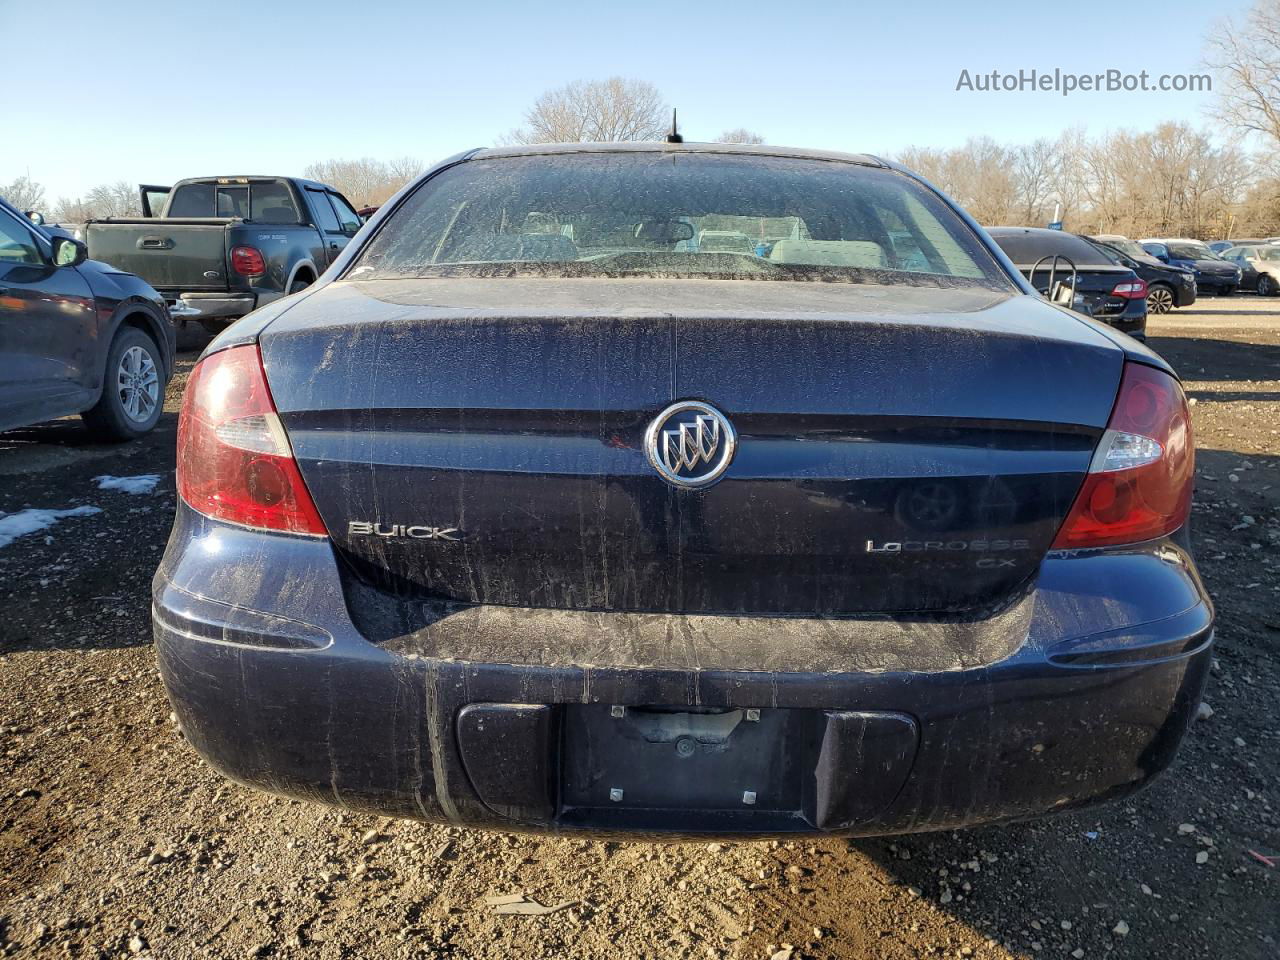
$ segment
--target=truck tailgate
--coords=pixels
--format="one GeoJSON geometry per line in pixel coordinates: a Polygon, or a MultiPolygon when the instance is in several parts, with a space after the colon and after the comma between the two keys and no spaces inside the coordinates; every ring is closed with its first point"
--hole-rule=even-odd
{"type": "Polygon", "coordinates": [[[85,235],[90,257],[139,276],[159,290],[204,291],[222,291],[228,289],[226,254],[226,232],[229,225],[238,222],[227,218],[147,219],[92,220],[86,224],[85,235]]]}

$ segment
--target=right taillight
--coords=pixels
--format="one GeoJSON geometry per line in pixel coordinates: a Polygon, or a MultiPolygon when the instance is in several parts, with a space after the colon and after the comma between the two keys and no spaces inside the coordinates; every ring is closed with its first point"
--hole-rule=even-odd
{"type": "Polygon", "coordinates": [[[1054,549],[1079,548],[1134,543],[1165,536],[1181,527],[1189,516],[1194,476],[1194,449],[1189,410],[1182,388],[1172,376],[1142,364],[1126,363],[1116,403],[1105,431],[1097,447],[1084,482],[1054,542],[1054,549]]]}
{"type": "Polygon", "coordinates": [[[189,379],[178,425],[177,486],[180,496],[190,507],[207,516],[254,528],[300,534],[327,535],[325,526],[304,483],[269,390],[257,345],[244,345],[214,353],[198,362],[189,379]]]}
{"type": "Polygon", "coordinates": [[[232,269],[240,275],[251,278],[259,277],[266,273],[266,266],[264,258],[260,251],[250,246],[236,246],[231,249],[230,254],[232,269]]]}

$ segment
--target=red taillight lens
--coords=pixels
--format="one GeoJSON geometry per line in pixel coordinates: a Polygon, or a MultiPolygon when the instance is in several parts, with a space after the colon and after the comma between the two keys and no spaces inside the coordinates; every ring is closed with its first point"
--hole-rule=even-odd
{"type": "Polygon", "coordinates": [[[1138,279],[1137,280],[1121,283],[1115,286],[1111,295],[1125,299],[1145,299],[1148,291],[1147,285],[1145,281],[1138,279]]]}
{"type": "Polygon", "coordinates": [[[237,273],[246,277],[257,277],[266,273],[266,265],[263,256],[256,248],[248,246],[237,246],[232,248],[230,253],[232,269],[237,273]]]}
{"type": "Polygon", "coordinates": [[[1164,536],[1180,528],[1189,516],[1194,476],[1194,449],[1189,410],[1182,388],[1173,377],[1149,367],[1127,362],[1112,416],[1095,452],[1087,477],[1052,546],[1056,549],[1090,547],[1139,542],[1164,536]]]}
{"type": "Polygon", "coordinates": [[[216,352],[199,363],[191,374],[180,415],[178,434],[177,485],[181,498],[194,509],[208,516],[255,528],[313,535],[328,535],[324,525],[305,486],[273,403],[256,344],[216,352]]]}

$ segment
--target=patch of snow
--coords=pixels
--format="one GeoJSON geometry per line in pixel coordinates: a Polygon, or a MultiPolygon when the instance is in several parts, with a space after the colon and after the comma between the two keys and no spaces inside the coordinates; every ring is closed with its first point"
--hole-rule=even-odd
{"type": "Polygon", "coordinates": [[[147,474],[129,477],[118,477],[106,475],[100,476],[94,478],[100,490],[115,490],[132,494],[144,494],[153,492],[161,477],[156,474],[147,474]]]}
{"type": "Polygon", "coordinates": [[[101,513],[101,508],[85,505],[67,510],[28,509],[9,514],[0,515],[0,548],[6,547],[17,538],[49,528],[63,518],[91,515],[101,513]]]}

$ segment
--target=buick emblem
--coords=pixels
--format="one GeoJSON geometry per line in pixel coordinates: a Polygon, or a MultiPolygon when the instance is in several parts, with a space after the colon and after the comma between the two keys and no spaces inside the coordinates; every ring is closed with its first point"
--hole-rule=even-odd
{"type": "Polygon", "coordinates": [[[645,450],[651,464],[667,481],[679,487],[698,488],[712,484],[721,477],[733,459],[737,442],[735,431],[726,417],[710,405],[696,401],[680,401],[666,408],[650,424],[645,435],[645,450]]]}

